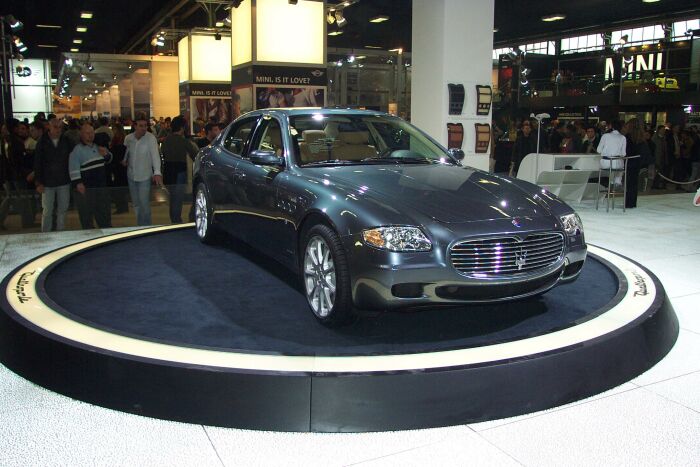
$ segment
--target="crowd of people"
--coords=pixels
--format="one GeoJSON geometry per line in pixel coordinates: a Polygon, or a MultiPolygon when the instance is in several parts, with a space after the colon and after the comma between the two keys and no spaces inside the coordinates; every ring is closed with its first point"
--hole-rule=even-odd
{"type": "Polygon", "coordinates": [[[189,126],[184,117],[149,119],[141,113],[134,119],[107,118],[59,119],[56,115],[39,113],[31,123],[11,118],[4,122],[0,131],[0,182],[3,188],[0,198],[0,230],[4,230],[7,215],[15,211],[20,216],[22,228],[33,228],[40,213],[42,232],[65,229],[66,214],[72,202],[77,209],[81,227],[85,229],[111,227],[111,214],[129,213],[129,197],[133,206],[137,225],[151,225],[151,194],[153,186],[165,187],[169,195],[171,223],[181,223],[187,177],[187,163],[194,159],[199,148],[209,145],[220,132],[223,125],[213,121],[204,124],[198,138],[192,138],[188,133],[189,126]]]}
{"type": "MultiPolygon", "coordinates": [[[[594,153],[612,157],[619,156],[641,156],[629,160],[628,193],[627,207],[636,207],[637,186],[640,170],[647,169],[648,188],[665,189],[668,183],[674,183],[677,190],[696,191],[700,174],[700,133],[695,125],[684,128],[680,125],[660,125],[655,129],[634,117],[625,123],[618,121],[607,122],[601,121],[594,124],[586,124],[581,120],[566,122],[555,119],[543,124],[539,139],[539,153],[594,153]]],[[[511,125],[500,122],[493,123],[495,141],[503,138],[515,141],[508,153],[497,154],[495,171],[516,176],[522,161],[526,155],[537,152],[538,141],[537,120],[533,118],[526,118],[511,125]]],[[[604,160],[601,167],[606,168],[604,160]]],[[[615,182],[620,183],[619,177],[615,182]]]]}

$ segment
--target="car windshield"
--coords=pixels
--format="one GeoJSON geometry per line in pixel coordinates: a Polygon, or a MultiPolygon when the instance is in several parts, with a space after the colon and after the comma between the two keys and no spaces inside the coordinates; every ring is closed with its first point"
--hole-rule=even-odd
{"type": "Polygon", "coordinates": [[[289,116],[291,136],[294,142],[294,151],[297,163],[301,166],[375,164],[434,164],[438,163],[453,164],[454,162],[442,149],[414,127],[399,118],[385,115],[320,113],[289,116]]]}

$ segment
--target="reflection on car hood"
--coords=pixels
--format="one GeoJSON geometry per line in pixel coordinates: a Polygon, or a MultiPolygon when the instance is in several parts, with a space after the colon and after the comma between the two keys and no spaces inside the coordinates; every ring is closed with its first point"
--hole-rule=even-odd
{"type": "Polygon", "coordinates": [[[508,180],[467,167],[433,164],[435,165],[401,165],[391,166],[357,165],[304,169],[305,173],[355,190],[364,195],[374,196],[397,208],[412,209],[443,223],[457,223],[516,217],[537,217],[549,214],[542,204],[508,180]]]}

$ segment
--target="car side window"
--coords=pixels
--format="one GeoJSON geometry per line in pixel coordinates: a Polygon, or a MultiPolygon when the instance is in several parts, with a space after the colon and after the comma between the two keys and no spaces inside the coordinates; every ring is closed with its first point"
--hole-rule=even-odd
{"type": "Polygon", "coordinates": [[[278,157],[282,157],[284,153],[284,149],[281,128],[279,123],[275,118],[265,121],[261,136],[256,140],[254,150],[258,150],[273,151],[278,157]]]}
{"type": "Polygon", "coordinates": [[[229,131],[223,143],[224,148],[235,155],[241,156],[246,152],[254,129],[258,120],[257,118],[251,118],[243,121],[233,126],[229,131]]]}

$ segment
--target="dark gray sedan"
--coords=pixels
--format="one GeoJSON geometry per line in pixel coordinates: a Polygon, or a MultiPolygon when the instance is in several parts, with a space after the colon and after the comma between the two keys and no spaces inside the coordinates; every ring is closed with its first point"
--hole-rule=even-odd
{"type": "Polygon", "coordinates": [[[576,279],[587,255],[580,217],[570,207],[547,191],[522,181],[494,175],[461,165],[462,151],[448,151],[424,133],[400,119],[380,112],[332,109],[269,109],[247,113],[236,120],[209,146],[200,151],[194,163],[194,195],[197,234],[206,244],[223,230],[283,263],[302,277],[309,306],[317,318],[325,324],[338,324],[350,318],[353,308],[382,309],[439,303],[446,304],[511,300],[541,294],[561,282],[576,279]]]}

